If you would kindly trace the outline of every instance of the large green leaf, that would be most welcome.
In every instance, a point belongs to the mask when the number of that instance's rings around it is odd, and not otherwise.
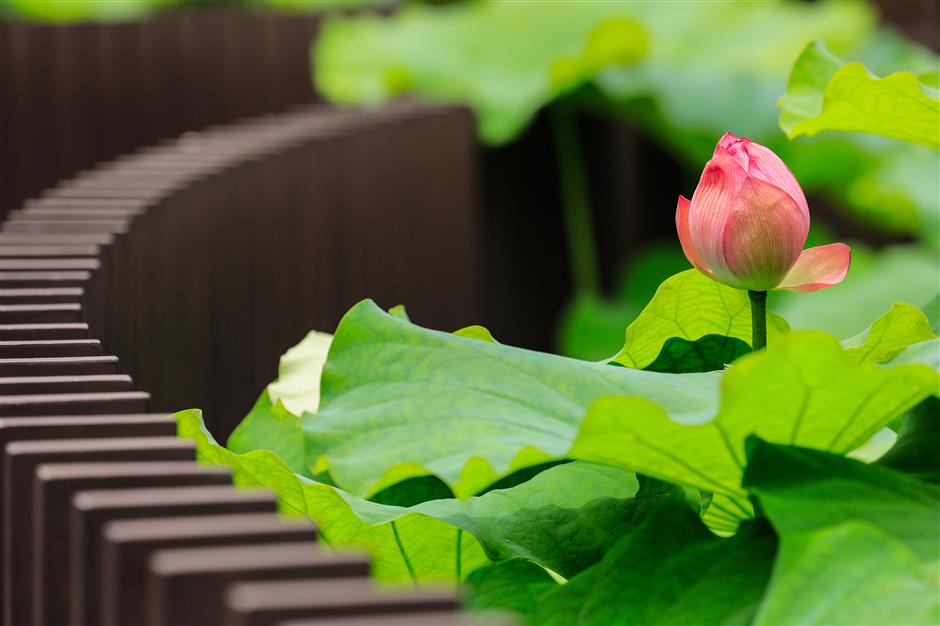
[[[612,397],[599,400],[589,410],[568,457],[609,464],[715,493],[707,521],[717,529],[729,530],[752,511],[740,483],[745,462],[744,441],[752,433],[769,441],[810,447],[844,454],[864,444],[891,421],[938,389],[937,373],[922,365],[886,367],[854,363],[833,338],[819,333],[803,331],[786,335],[768,350],[740,358],[725,374],[721,383],[721,406],[713,420],[693,425],[676,423],[655,403],[643,398]]]
[[[823,44],[817,41],[809,45],[796,60],[787,85],[787,93],[780,100],[781,112],[780,125],[792,138],[802,134],[812,135],[827,130],[866,132],[940,148],[940,96],[936,90],[921,83],[915,75],[908,71],[899,71],[882,78],[875,76],[860,63],[844,63],[830,53]]]
[[[277,493],[281,511],[286,514],[305,517],[316,524],[322,541],[329,546],[339,549],[359,548],[368,552],[373,562],[372,575],[379,580],[394,583],[411,581],[430,582],[451,582],[488,562],[479,543],[472,535],[441,521],[423,515],[411,513],[407,508],[373,503],[333,487],[296,474],[274,454],[263,449],[238,455],[217,444],[205,428],[200,411],[190,410],[176,414],[180,436],[196,442],[198,460],[203,463],[225,465],[231,468],[236,485],[265,487]]]
[[[759,500],[761,508],[780,536],[817,530],[846,521],[865,521],[902,542],[922,561],[925,570],[936,573],[940,560],[940,486],[924,482],[893,470],[817,450],[771,444],[752,437],[747,444],[747,466],[742,485]]]
[[[759,626],[856,625],[934,625],[940,622],[940,607],[937,589],[924,574],[916,556],[904,544],[867,522],[848,521],[814,531],[795,533],[782,537],[772,579],[754,623]]]
[[[314,58],[314,72],[319,90],[336,102],[364,104],[381,102],[402,92],[417,92],[432,100],[467,104],[475,110],[482,138],[493,143],[506,142],[521,131],[540,108],[562,93],[591,78],[608,64],[630,64],[643,55],[647,45],[646,32],[638,23],[625,17],[624,7],[615,3],[543,3],[535,7],[527,3],[497,2],[474,2],[439,8],[417,5],[403,7],[392,17],[333,18],[325,23],[317,40]]]
[[[368,501],[337,488],[296,474],[273,454],[262,449],[238,455],[217,445],[205,430],[198,410],[177,414],[181,436],[195,440],[200,461],[232,466],[237,484],[264,486],[277,492],[284,512],[305,516],[317,523],[325,540],[335,547],[358,546],[367,549],[375,561],[375,574],[384,580],[399,581],[413,576],[419,580],[448,580],[460,573],[466,575],[490,559],[499,560],[519,557],[529,559],[565,576],[571,576],[599,560],[614,541],[631,526],[635,517],[661,498],[661,493],[648,490],[636,498],[639,485],[633,473],[621,469],[580,462],[567,463],[547,469],[524,483],[464,500],[449,498],[425,501],[407,507]]]
[[[467,577],[462,602],[464,608],[477,613],[497,611],[530,620],[535,615],[540,597],[559,585],[542,567],[523,559],[511,559],[480,568]]]
[[[675,275],[663,282],[651,300],[632,324],[627,328],[624,347],[611,361],[632,368],[646,368],[657,359],[665,344],[671,337],[694,341],[708,335],[719,335],[744,341],[749,345],[751,340],[751,319],[750,304],[746,292],[726,286],[711,279],[694,268]],[[768,343],[772,343],[789,330],[788,322],[769,311],[767,318]]]
[[[850,357],[862,363],[883,363],[894,358],[910,345],[931,339],[936,337],[925,314],[915,306],[904,303],[895,303],[887,313],[875,320],[870,327],[861,333],[842,342]]]
[[[304,459],[303,433],[300,426],[300,417],[305,411],[316,412],[319,402],[319,387],[320,375],[327,356],[332,335],[312,331],[300,343],[287,351],[280,360],[278,379],[267,387],[250,412],[235,429],[227,441],[227,447],[236,454],[255,450],[268,450],[274,453],[294,471],[303,474],[308,474]]]
[[[309,462],[319,471],[328,468],[336,483],[355,494],[367,495],[413,476],[433,474],[445,481],[459,497],[469,496],[517,469],[563,456],[572,442],[585,411],[598,398],[613,395],[641,396],[657,402],[678,422],[699,423],[714,414],[719,373],[675,375],[641,371],[570,359],[424,329],[385,313],[369,300],[352,307],[339,325],[322,378],[322,396],[319,414],[303,418]]]
[[[649,514],[638,527],[622,537],[601,562],[543,596],[539,601],[534,623],[544,626],[602,626],[610,624],[677,624],[749,624],[759,601],[771,569],[776,542],[772,532],[762,523],[748,523],[734,538],[724,539],[712,535],[693,512],[676,500],[667,500]]]
[[[940,591],[936,574],[940,552],[940,486],[925,483],[894,471],[814,450],[774,445],[755,439],[748,441],[748,463],[744,481],[781,538],[781,549],[756,624],[933,624],[940,618]]]

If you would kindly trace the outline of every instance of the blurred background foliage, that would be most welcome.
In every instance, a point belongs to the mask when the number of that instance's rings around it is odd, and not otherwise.
[[[935,298],[940,280],[940,155],[931,148],[860,133],[831,132],[790,140],[780,128],[778,105],[794,62],[810,41],[819,40],[840,59],[861,62],[880,77],[898,70],[937,76],[938,55],[880,22],[877,7],[865,2],[626,2],[475,1],[398,3],[358,0],[9,0],[2,5],[7,16],[62,22],[96,19],[126,19],[179,8],[222,6],[284,10],[381,9],[338,13],[325,22],[313,49],[314,77],[322,95],[342,104],[372,105],[403,95],[468,106],[474,112],[482,144],[495,147],[515,142],[528,132],[541,110],[561,108],[578,116],[618,120],[664,151],[682,172],[683,187],[668,190],[670,196],[689,195],[718,138],[728,130],[771,147],[791,167],[809,197],[814,219],[809,246],[847,239],[853,248],[853,267],[842,286],[812,294],[773,294],[770,305],[796,328],[815,327],[848,338],[900,299],[922,307]],[[558,326],[557,349],[572,356],[599,360],[614,353],[623,342],[623,331],[663,279],[688,266],[674,236],[660,231],[661,241],[649,241],[638,249],[618,250],[619,277],[602,293],[578,283]],[[559,187],[566,187],[570,171],[592,160],[556,148],[562,166]],[[620,211],[672,217],[675,203],[617,207]],[[558,254],[597,255],[569,241],[569,251]]]
[[[854,266],[843,286],[813,294],[774,294],[771,305],[796,327],[817,327],[846,338],[864,328],[869,320],[899,299],[924,306],[935,294],[938,286],[937,248],[940,237],[940,156],[929,148],[880,137],[851,133],[831,133],[790,141],[779,127],[777,100],[784,94],[792,65],[807,44],[818,39],[842,59],[861,61],[879,76],[905,69],[921,75],[938,71],[937,55],[879,22],[875,8],[864,2],[726,2],[722,3],[570,2],[523,3],[471,2],[438,7],[408,5],[389,19],[373,16],[339,17],[327,22],[314,53],[315,74],[322,93],[337,102],[371,105],[407,92],[429,100],[467,104],[475,111],[481,140],[492,146],[516,140],[543,106],[577,107],[580,111],[621,119],[664,148],[690,174],[696,178],[725,130],[768,145],[788,163],[810,197],[815,220],[810,245],[834,241],[832,233],[853,238]],[[564,353],[589,359],[608,357],[622,341],[622,331],[662,279],[687,265],[675,240],[642,252],[623,250],[623,259],[633,259],[607,297],[577,290],[559,329],[558,346]],[[675,213],[672,206],[622,207],[624,211]],[[694,187],[673,190],[689,197]]]

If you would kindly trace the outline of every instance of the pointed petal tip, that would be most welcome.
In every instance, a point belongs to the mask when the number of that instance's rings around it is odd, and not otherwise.
[[[843,243],[835,243],[803,250],[799,258],[776,290],[787,290],[806,293],[826,288],[841,283],[847,274],[851,264],[851,250],[849,246]]]

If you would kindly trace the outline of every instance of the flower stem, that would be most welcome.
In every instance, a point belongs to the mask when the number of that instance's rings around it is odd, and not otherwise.
[[[766,308],[767,292],[748,290],[751,306],[752,332],[752,347],[755,352],[766,347]]]
[[[574,287],[578,294],[597,295],[600,289],[594,236],[585,164],[578,136],[576,122],[573,112],[562,104],[555,104],[550,111],[554,144],[562,195],[562,201],[569,256]]]

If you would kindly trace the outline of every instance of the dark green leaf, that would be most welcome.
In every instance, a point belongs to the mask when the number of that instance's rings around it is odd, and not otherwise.
[[[668,339],[656,359],[644,369],[651,371],[679,373],[704,372],[722,370],[734,360],[752,351],[750,346],[741,339],[710,334],[693,341],[676,337]]]
[[[771,444],[752,436],[747,445],[747,463],[742,485],[756,496],[764,513],[782,537],[792,533],[811,531],[846,521],[865,521],[903,542],[925,563],[935,568],[940,558],[940,486],[926,483],[893,470],[817,450]]]
[[[748,624],[755,611],[771,569],[775,547],[775,538],[764,523],[753,522],[746,524],[733,538],[723,539],[711,534],[692,511],[678,500],[668,499],[647,514],[638,527],[622,537],[599,563],[547,594],[540,600],[535,623],[546,626],[585,626],[673,624]]]
[[[530,623],[536,612],[539,598],[547,592],[558,587],[558,583],[539,565],[523,559],[511,559],[480,568],[467,577],[462,604],[465,609],[475,612],[499,611],[514,614]]]
[[[906,415],[897,440],[893,447],[877,461],[877,464],[894,469],[933,483],[940,483],[940,451],[937,446],[940,442],[940,398],[933,396],[924,400]]]
[[[748,465],[743,481],[781,538],[781,548],[756,624],[934,624],[940,616],[940,590],[936,576],[940,553],[940,488],[895,471],[816,450],[774,445],[752,437],[748,442]]]

